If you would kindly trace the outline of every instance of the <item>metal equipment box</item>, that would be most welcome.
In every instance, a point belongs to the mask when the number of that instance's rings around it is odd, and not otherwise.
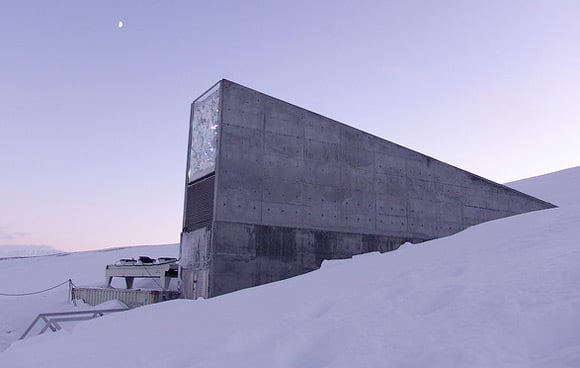
[[[112,300],[119,300],[131,308],[152,304],[169,300],[176,299],[180,296],[178,291],[158,290],[128,289],[97,288],[84,288],[74,287],[71,291],[71,300],[81,300],[88,304],[93,306]]]

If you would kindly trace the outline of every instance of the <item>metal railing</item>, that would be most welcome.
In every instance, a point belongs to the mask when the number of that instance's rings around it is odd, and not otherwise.
[[[39,335],[44,333],[49,329],[54,332],[62,329],[59,323],[66,322],[81,321],[88,320],[103,316],[104,314],[125,311],[130,309],[128,308],[118,308],[114,309],[105,309],[81,311],[62,312],[54,313],[42,313],[37,316],[19,339],[20,340],[24,339],[38,322],[42,320],[45,324],[38,334]]]

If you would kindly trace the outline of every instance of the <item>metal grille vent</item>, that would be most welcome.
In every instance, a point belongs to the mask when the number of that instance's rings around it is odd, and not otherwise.
[[[187,184],[185,219],[185,223],[184,232],[192,231],[204,227],[210,226],[213,218],[214,187],[215,179],[215,174],[188,185]]]

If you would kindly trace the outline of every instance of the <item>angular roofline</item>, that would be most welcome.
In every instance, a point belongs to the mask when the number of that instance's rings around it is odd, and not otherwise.
[[[352,126],[343,122],[330,118],[321,114],[307,109],[292,103],[273,96],[230,80],[223,78],[214,84],[192,102],[192,104],[203,96],[217,85],[223,82],[233,84],[260,94],[277,101],[287,104],[296,108],[332,121],[346,127],[382,140],[386,141],[402,148],[416,152],[430,159],[437,161],[474,176],[478,179],[488,183],[502,187],[521,194],[533,200],[545,205],[549,208],[557,208],[558,206],[528,194],[512,188],[504,184],[498,183],[484,177],[438,159],[415,149],[407,147],[392,141]]]

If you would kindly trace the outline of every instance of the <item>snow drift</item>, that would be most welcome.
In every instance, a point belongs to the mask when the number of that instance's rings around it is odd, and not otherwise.
[[[416,245],[406,245],[391,253],[361,255],[349,260],[325,262],[320,270],[283,281],[237,292],[208,300],[166,302],[108,316],[79,324],[71,330],[32,338],[15,343],[0,356],[0,366],[119,367],[393,367],[580,367],[580,361],[580,171],[580,167],[509,184],[514,188],[556,204],[559,208],[526,214],[479,225],[452,236]],[[0,299],[4,316],[37,301],[26,298],[8,306]],[[58,257],[41,257],[29,261],[25,266],[33,268],[42,263],[49,267]],[[14,261],[4,260],[1,268],[16,267]],[[21,281],[30,287],[39,283],[37,279]],[[98,260],[84,256],[87,268]]]

